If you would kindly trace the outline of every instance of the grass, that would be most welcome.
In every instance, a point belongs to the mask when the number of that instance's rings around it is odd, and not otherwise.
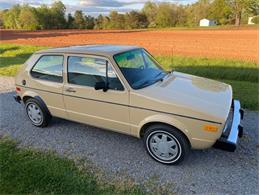
[[[41,50],[39,49],[44,49],[44,47],[36,46],[27,46],[11,44],[1,44],[0,47],[0,75],[9,76],[15,76],[21,64],[22,64],[28,59],[30,55],[36,51]]]
[[[252,110],[258,110],[259,100],[259,93],[258,91],[259,87],[259,83],[257,82],[238,81],[233,80],[219,80],[221,81],[231,85],[233,89],[233,95],[235,99],[239,99],[241,102],[241,104],[242,108],[246,108]]]
[[[195,75],[209,78],[225,82],[232,85],[234,93],[234,97],[240,99],[243,107],[249,109],[254,110],[258,110],[258,66],[255,62],[221,59],[216,59],[196,57],[172,56],[173,57],[165,56],[156,56],[157,60],[162,64],[164,68],[169,70],[172,69],[182,72]],[[45,47],[34,46],[30,46],[10,44],[0,44],[0,75],[13,76],[15,75],[20,65],[25,62],[32,53],[36,51],[44,48]]]
[[[54,154],[40,152],[28,149],[22,149],[17,147],[17,143],[7,138],[1,138],[0,141],[0,194],[78,194],[145,194],[141,187],[133,184],[129,185],[130,184],[112,183],[103,183],[99,181],[97,176],[89,169],[80,170],[73,161],[60,157]]]

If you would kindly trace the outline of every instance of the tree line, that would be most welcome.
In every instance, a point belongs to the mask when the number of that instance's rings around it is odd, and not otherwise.
[[[94,17],[85,14],[80,10],[75,11],[74,14],[66,14],[66,6],[60,1],[56,1],[51,4],[51,6],[43,5],[37,8],[26,5],[15,5],[9,9],[0,11],[0,26],[9,29],[24,29],[28,30],[47,29],[130,29],[153,28],[178,27],[187,27],[198,26],[200,19],[205,18],[215,20],[218,25],[235,25],[246,24],[249,16],[255,16],[253,22],[258,24],[259,6],[258,0],[199,0],[192,4],[184,5],[172,3],[157,3],[149,1],[145,3],[143,8],[139,11],[131,11],[123,14],[116,11],[112,11],[107,15],[101,15]]]

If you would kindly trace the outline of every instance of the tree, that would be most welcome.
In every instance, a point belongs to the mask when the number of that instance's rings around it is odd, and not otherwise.
[[[255,16],[252,20],[253,23],[255,24],[259,24],[259,16]]]
[[[245,7],[249,1],[247,0],[227,0],[227,1],[229,4],[231,8],[233,16],[234,16],[235,20],[235,25],[238,26],[240,25],[241,21],[242,13],[245,8]]]
[[[209,10],[209,19],[213,19],[217,21],[217,23],[223,25],[223,24],[227,24],[229,22],[231,14],[231,9],[229,5],[227,4],[226,0],[214,0],[211,4]]]
[[[116,11],[111,11],[109,15],[110,19],[110,28],[115,29],[125,29],[126,25],[125,27],[125,18],[123,14],[120,14]]]
[[[20,5],[14,5],[14,6],[4,13],[3,18],[4,27],[6,28],[13,29],[19,29],[20,27],[19,20],[19,16],[21,9]]]
[[[71,13],[68,14],[67,23],[67,28],[72,29],[74,28],[74,18],[71,14]]]
[[[57,29],[61,29],[66,27],[66,23],[65,16],[66,8],[64,4],[60,1],[54,1],[54,2],[51,6],[50,10],[51,16],[51,22],[52,28]]]
[[[38,29],[38,20],[35,9],[27,5],[25,5],[21,7],[21,10],[19,16],[19,24],[22,29],[30,30],[34,30]]]
[[[85,16],[85,21],[87,30],[88,29],[93,29],[95,24],[94,21],[94,17],[93,17],[89,15],[87,16]]]
[[[4,28],[4,16],[8,10],[4,10],[0,11],[0,28]]]
[[[102,25],[102,29],[111,29],[111,21],[110,17],[106,16],[104,16],[103,19]]]
[[[160,3],[158,7],[158,9],[156,17],[156,26],[161,27],[169,27],[173,26],[173,11],[170,3]]]
[[[158,9],[158,7],[156,3],[149,1],[145,3],[143,9],[142,8],[142,12],[146,17],[147,18],[149,25],[148,23],[148,27],[156,27],[156,17]]]
[[[133,11],[123,14],[113,11],[110,12],[109,16],[104,16],[100,15],[95,18],[88,15],[84,15],[80,9],[75,12],[75,18],[70,14],[65,18],[66,9],[65,5],[60,1],[53,0],[55,1],[50,6],[44,5],[34,8],[28,5],[21,6],[19,5],[15,5],[9,9],[0,12],[0,27],[2,24],[4,28],[15,29],[28,29],[32,30],[37,29],[58,29],[67,28],[94,29],[134,29],[152,27],[161,27],[188,26],[197,26],[201,19],[205,18],[217,20],[217,23],[222,25],[232,23],[239,25],[248,21],[248,17],[257,16],[259,15],[259,4],[258,0],[199,0],[192,4],[183,5],[174,3],[156,3],[149,1],[145,3],[143,9],[140,11]]]
[[[175,17],[176,23],[175,21],[175,26],[187,26],[187,19],[188,13],[186,11],[186,7],[188,6],[179,5],[181,6],[176,6],[175,14],[176,16],[175,15],[176,19]]]
[[[74,26],[79,29],[84,29],[86,25],[85,23],[84,16],[82,12],[83,11],[77,10],[76,9],[74,16]]]
[[[103,16],[101,14],[95,19],[94,24],[95,24],[94,27],[96,29],[103,29]]]
[[[260,15],[259,14],[259,1],[257,0],[249,0],[246,7],[246,11],[249,15],[254,16]]]
[[[146,16],[142,13],[140,13],[136,11],[132,11],[128,13],[127,12],[125,16],[125,20],[126,22],[127,28],[131,29],[146,28],[148,26],[148,22]]]
[[[209,14],[209,9],[211,4],[209,3],[212,1],[208,0],[200,0],[195,3],[191,5],[187,8],[188,17],[187,18],[187,22],[189,26],[196,26],[198,25],[200,20],[204,18],[208,18]]]
[[[42,5],[36,9],[36,13],[38,20],[40,30],[41,29],[51,29],[53,24],[52,21],[52,15],[49,8],[45,5],[44,4]]]

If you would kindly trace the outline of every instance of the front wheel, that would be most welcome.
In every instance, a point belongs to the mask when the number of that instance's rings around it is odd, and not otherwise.
[[[144,135],[144,143],[147,151],[153,159],[164,164],[177,164],[181,162],[188,156],[190,149],[190,145],[185,136],[180,132],[172,127],[165,125],[154,125],[149,127],[146,131]]]

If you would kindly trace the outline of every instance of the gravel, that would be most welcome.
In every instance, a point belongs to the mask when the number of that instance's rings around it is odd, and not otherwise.
[[[12,98],[14,86],[13,85],[13,78],[4,77],[0,77],[0,134],[9,136],[19,141],[22,146],[31,147],[38,149],[54,151],[61,155],[67,156],[71,158],[78,158],[90,161],[108,173],[124,173],[127,177],[131,177],[137,182],[143,183],[153,178],[157,178],[160,184],[168,184],[173,192],[189,194],[215,193],[226,194],[258,194],[258,112],[246,111],[243,123],[245,131],[244,136],[240,141],[237,150],[233,153],[223,151],[211,148],[207,150],[193,150],[187,160],[179,166],[169,166],[158,163],[151,159],[145,151],[142,141],[136,138],[69,121],[57,118],[53,118],[52,123],[46,128],[37,128],[33,126],[27,118],[23,106],[16,103]]]

